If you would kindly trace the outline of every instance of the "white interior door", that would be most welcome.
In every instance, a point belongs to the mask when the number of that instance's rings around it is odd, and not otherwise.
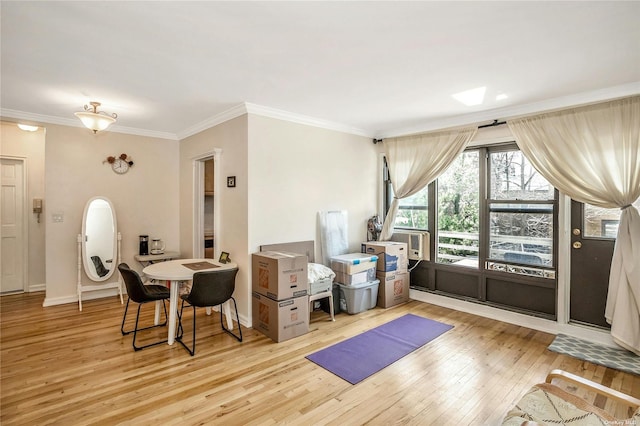
[[[0,172],[1,180],[0,207],[0,222],[1,226],[0,235],[0,269],[1,273],[0,288],[0,293],[24,291],[25,285],[25,257],[24,250],[26,242],[24,240],[24,230],[26,225],[24,221],[24,204],[25,199],[24,164],[22,160],[8,159],[1,159]]]

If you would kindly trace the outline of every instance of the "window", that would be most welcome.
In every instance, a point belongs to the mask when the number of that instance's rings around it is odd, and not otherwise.
[[[399,200],[399,207],[395,222],[395,227],[399,228],[403,228],[424,230],[428,230],[428,187],[426,187],[417,193],[409,197]]]
[[[452,263],[478,267],[479,243],[479,209],[480,205],[479,190],[479,154],[477,150],[463,152],[437,180],[438,214],[437,212],[438,224],[437,263]]]
[[[399,200],[399,206],[394,225],[397,228],[424,230],[428,230],[428,185],[426,187],[411,196]],[[393,189],[386,169],[387,165],[385,159],[384,169],[386,193],[386,209],[388,210],[393,199],[394,195]]]
[[[543,268],[553,268],[554,243],[555,191],[551,184],[538,173],[520,151],[514,148],[502,151],[490,151],[488,157],[489,191],[488,195],[489,239],[489,247],[487,269],[499,270],[537,276],[553,276]],[[512,264],[532,266],[533,267],[513,267]]]
[[[395,223],[397,228],[429,229],[429,219],[432,214],[432,224],[437,230],[435,242],[435,260],[437,264],[467,267],[555,279],[555,225],[557,218],[557,190],[536,171],[514,143],[509,145],[475,148],[464,151],[436,181],[434,192],[425,188],[411,197],[401,200]],[[617,224],[610,222],[598,222],[598,229],[604,229],[607,234],[613,233]],[[392,191],[388,191],[387,207],[392,199]]]
[[[589,238],[616,239],[621,212],[619,208],[608,209],[597,207],[587,204],[585,204],[583,214],[583,236]],[[632,204],[638,209],[640,209],[640,198]]]

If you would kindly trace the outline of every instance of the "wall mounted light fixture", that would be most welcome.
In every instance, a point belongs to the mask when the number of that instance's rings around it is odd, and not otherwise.
[[[116,113],[109,114],[102,111],[97,111],[97,107],[101,105],[99,102],[90,102],[90,106],[84,104],[84,111],[75,113],[75,114],[87,128],[93,130],[94,134],[107,128],[116,121],[117,115]]]

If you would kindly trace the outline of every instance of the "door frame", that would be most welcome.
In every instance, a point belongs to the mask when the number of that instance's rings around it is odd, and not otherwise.
[[[193,178],[193,187],[192,201],[193,209],[192,250],[194,258],[204,258],[204,176],[205,160],[214,159],[214,197],[213,201],[214,205],[214,260],[219,256],[218,247],[221,247],[220,232],[220,172],[222,149],[215,148],[212,150],[198,155],[192,158]]]
[[[28,202],[29,194],[28,175],[27,171],[28,165],[28,161],[26,157],[4,155],[0,155],[0,160],[10,160],[17,161],[22,163],[22,171],[23,193],[22,199],[23,209],[22,219],[23,221],[21,236],[23,244],[22,255],[23,258],[22,271],[23,280],[22,291],[27,293],[29,286],[28,287],[29,278],[28,280],[29,246],[28,232],[29,224],[29,217]]]

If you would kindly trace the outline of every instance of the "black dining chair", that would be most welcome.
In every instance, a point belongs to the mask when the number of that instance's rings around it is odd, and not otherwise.
[[[178,317],[179,321],[178,332],[176,339],[189,352],[192,357],[195,353],[196,335],[196,307],[210,307],[219,306],[221,325],[223,330],[235,337],[238,341],[242,342],[242,332],[240,324],[236,301],[232,295],[235,289],[235,279],[238,269],[234,268],[218,271],[206,271],[194,273],[192,285],[190,293],[181,296],[182,300],[181,308]],[[190,348],[183,342],[183,333],[182,318],[186,301],[193,309],[193,339],[192,348]],[[236,314],[236,319],[239,331],[239,335],[235,334],[225,326],[224,322],[222,304],[229,300],[232,300]]]
[[[136,346],[136,339],[138,331],[145,330],[166,325],[167,323],[167,311],[165,301],[170,298],[170,290],[164,286],[158,285],[144,285],[138,273],[130,268],[127,263],[122,263],[117,266],[121,274],[127,290],[128,297],[123,317],[121,328],[122,335],[127,335],[132,332],[134,333],[132,345],[135,351],[137,351],[152,346],[167,342],[167,340],[159,341],[142,346]],[[146,327],[142,328],[138,328],[140,312],[142,305],[146,303],[159,301],[162,300],[165,316],[165,322],[161,324]],[[134,329],[126,331],[124,328],[130,299],[139,304]]]

